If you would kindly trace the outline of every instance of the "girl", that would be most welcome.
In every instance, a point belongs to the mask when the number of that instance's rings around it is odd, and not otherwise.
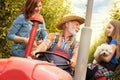
[[[112,53],[110,55],[106,56],[102,55],[97,59],[96,59],[98,62],[98,64],[92,64],[94,63],[88,64],[87,73],[86,79],[89,80],[108,80],[109,78],[113,73],[118,65],[119,62],[118,61],[120,57],[120,21],[114,20],[112,21],[110,21],[107,27],[106,31],[107,35],[106,42],[107,43],[112,47]],[[89,74],[92,74],[90,77]]]

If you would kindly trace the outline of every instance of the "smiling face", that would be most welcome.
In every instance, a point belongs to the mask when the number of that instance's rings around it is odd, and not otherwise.
[[[25,6],[21,11],[21,13],[25,14],[25,18],[27,19],[31,19],[29,18],[36,13],[39,13],[42,7],[42,3],[41,0],[27,0]]]
[[[69,32],[73,35],[77,35],[75,34],[78,32],[80,28],[80,23],[77,21],[71,21],[69,22],[68,23],[68,28]]]
[[[38,2],[37,6],[35,8],[34,13],[39,13],[42,8],[42,3],[40,2]]]
[[[112,33],[114,29],[114,27],[109,23],[106,30],[107,32],[107,36],[112,36]]]

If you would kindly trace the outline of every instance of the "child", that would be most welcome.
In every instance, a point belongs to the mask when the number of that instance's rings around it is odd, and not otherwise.
[[[118,60],[120,57],[120,21],[114,20],[112,21],[110,21],[107,27],[106,31],[107,35],[106,42],[107,43],[112,47],[112,53],[110,55],[106,56],[102,55],[98,57],[100,58],[95,59],[98,61],[98,64],[94,64],[92,63],[88,64],[86,79],[88,80],[88,77],[90,79],[89,80],[102,80],[100,79],[104,80],[108,80],[115,70],[119,63]],[[90,75],[87,74],[93,74],[92,77]],[[90,78],[90,77],[93,78],[91,79]],[[97,70],[96,68],[97,66]]]

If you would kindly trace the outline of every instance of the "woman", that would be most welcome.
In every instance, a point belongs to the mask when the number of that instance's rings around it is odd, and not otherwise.
[[[88,78],[91,80],[100,80],[100,79],[105,80],[109,79],[112,75],[119,63],[118,61],[120,57],[120,21],[114,20],[112,21],[110,21],[107,27],[106,31],[107,35],[106,42],[107,43],[112,47],[112,52],[111,54],[107,56],[101,55],[100,57],[96,59],[98,63],[96,66],[96,64],[92,64],[92,63],[88,65],[87,74],[88,74],[86,77],[88,80]],[[88,76],[90,75],[89,74],[93,74],[92,73],[94,74],[92,76],[94,77]],[[90,77],[93,78],[91,79],[90,78]]]
[[[23,57],[25,56],[25,52],[26,46],[28,42],[30,34],[30,32],[32,28],[32,24],[33,24],[30,20],[31,16],[35,14],[36,13],[40,13],[40,11],[42,8],[42,4],[41,0],[27,0],[25,6],[22,10],[20,15],[17,17],[13,23],[13,24],[10,29],[7,35],[7,38],[14,41],[14,43],[12,47],[12,56],[16,56]],[[39,24],[39,30],[38,28],[36,38],[34,42],[33,47],[36,47],[38,42],[37,40],[39,35],[42,37],[43,40],[44,38],[47,34],[44,20],[43,19],[43,24]]]

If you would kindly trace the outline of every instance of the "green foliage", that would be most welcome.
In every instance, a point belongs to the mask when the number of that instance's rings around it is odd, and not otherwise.
[[[44,17],[46,24],[46,25],[48,32],[54,32],[58,31],[55,26],[57,21],[61,19],[62,16],[63,18],[63,16],[71,11],[70,2],[69,2],[65,0],[43,0],[43,7],[41,12]]]
[[[10,41],[7,40],[6,37],[8,30],[16,16],[17,16],[19,12],[21,7],[22,7],[25,0],[0,0],[0,43],[1,41],[0,46],[0,57],[9,57],[10,55],[11,45]]]
[[[120,1],[116,1],[118,2],[114,2],[113,9],[112,7],[111,14],[111,19],[119,20],[120,22],[120,9],[118,5],[120,2]]]
[[[92,62],[94,58],[93,55],[95,51],[98,46],[105,42],[105,38],[106,34],[105,35],[105,31],[104,29],[99,38],[94,41],[95,42],[90,48],[89,56],[88,61],[88,63],[91,63]]]

